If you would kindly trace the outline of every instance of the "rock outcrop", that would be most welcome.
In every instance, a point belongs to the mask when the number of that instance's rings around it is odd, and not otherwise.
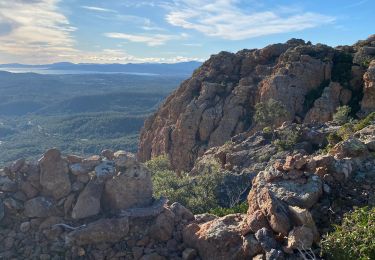
[[[362,111],[367,114],[375,110],[375,60],[373,60],[370,64],[368,69],[367,71],[364,75],[364,80],[365,84],[363,93],[364,95],[361,104]],[[375,45],[374,48],[375,50]]]
[[[184,240],[187,245],[196,249],[203,259],[247,259],[253,257],[253,259],[305,259],[300,255],[309,248],[317,257],[320,251],[314,249],[319,242],[322,235],[331,230],[333,223],[338,223],[344,213],[349,211],[354,206],[375,205],[371,190],[375,187],[375,159],[369,152],[371,148],[370,136],[375,136],[372,124],[358,132],[351,138],[337,143],[331,150],[329,154],[308,154],[296,149],[272,159],[263,170],[256,174],[252,182],[252,187],[247,199],[249,207],[247,214],[240,214],[230,215],[220,218],[210,215],[196,216],[196,220],[186,226],[183,233]],[[236,145],[222,149],[216,147],[217,151],[229,153],[240,152],[233,147],[241,147],[242,151],[253,150],[255,146],[247,145],[250,141],[260,137],[260,132],[242,140],[242,147],[239,140]],[[230,171],[244,170],[246,165],[246,159],[244,164],[239,160],[231,163]],[[320,132],[333,131],[329,126],[321,126]],[[221,167],[229,167],[226,163]],[[205,156],[211,156],[208,151]],[[215,155],[224,156],[219,153]]]
[[[214,55],[174,92],[166,100],[156,113],[147,119],[141,133],[138,156],[142,162],[159,155],[168,154],[173,167],[178,170],[190,171],[193,167],[195,160],[210,148],[222,145],[232,137],[254,127],[252,120],[255,105],[259,102],[275,99],[282,102],[289,112],[280,122],[288,120],[311,122],[324,122],[331,119],[338,106],[349,105],[353,107],[353,113],[358,112],[363,91],[362,110],[366,113],[373,111],[373,62],[367,70],[369,63],[375,56],[374,51],[375,45],[373,36],[352,46],[340,46],[335,49],[321,44],[313,45],[302,40],[293,39],[283,44],[274,44],[258,50],[243,50],[235,54],[224,52]],[[363,90],[363,79],[366,85]]]

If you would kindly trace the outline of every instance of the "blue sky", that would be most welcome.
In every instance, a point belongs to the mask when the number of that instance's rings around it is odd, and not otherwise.
[[[333,45],[351,44],[374,33],[375,15],[375,0],[312,0],[308,1],[282,0],[267,0],[263,1],[247,0],[148,0],[38,0],[0,0],[0,63],[9,63],[14,62],[36,64],[65,61],[99,63],[158,62],[172,62],[207,59],[210,55],[223,50],[234,52],[246,48],[260,48],[272,43],[283,42],[293,37]]]

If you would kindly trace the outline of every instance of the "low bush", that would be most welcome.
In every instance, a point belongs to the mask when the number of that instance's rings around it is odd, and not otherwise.
[[[341,106],[337,108],[336,112],[333,116],[333,122],[337,123],[337,124],[341,125],[349,122],[350,118],[349,115],[351,111],[351,108],[348,106]]]
[[[280,151],[284,151],[293,149],[293,147],[297,144],[299,139],[300,139],[300,132],[298,128],[299,127],[294,127],[290,128],[287,128],[280,130],[277,131],[276,138],[273,142],[273,144],[277,146]]]
[[[343,219],[342,224],[335,226],[335,231],[326,235],[321,242],[323,256],[328,259],[353,260],[366,260],[375,259],[375,208],[364,207],[364,208],[357,209],[351,213],[346,214]]]
[[[154,194],[156,197],[165,196],[172,202],[178,202],[190,209],[195,214],[204,213],[214,209],[218,212],[223,212],[222,203],[222,198],[227,196],[230,201],[227,203],[232,206],[236,206],[240,200],[237,200],[244,189],[242,186],[247,186],[248,183],[244,182],[240,185],[236,185],[236,187],[227,187],[230,183],[230,177],[228,180],[228,175],[219,171],[215,165],[211,165],[209,172],[203,172],[197,176],[190,176],[185,173],[176,174],[171,168],[167,156],[160,156],[145,163],[151,172],[152,176],[154,190]],[[237,207],[232,210],[236,211]]]
[[[220,217],[223,216],[231,214],[242,213],[246,213],[248,209],[248,204],[247,202],[243,202],[243,203],[237,205],[231,208],[227,208],[219,207],[209,210],[209,212],[207,213],[213,214]]]
[[[282,119],[288,119],[289,117],[289,113],[283,104],[279,101],[272,99],[270,99],[265,102],[260,102],[255,105],[255,109],[254,120],[259,126],[268,127],[274,128],[277,124],[281,122],[282,124]]]

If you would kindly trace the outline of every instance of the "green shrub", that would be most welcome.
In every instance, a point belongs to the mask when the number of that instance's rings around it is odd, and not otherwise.
[[[356,124],[355,123],[354,130],[357,131],[362,130],[364,128],[372,124],[375,120],[375,112],[370,113],[366,118],[365,118],[361,120]]]
[[[346,214],[343,219],[342,224],[335,226],[335,231],[326,235],[321,243],[323,256],[329,259],[352,260],[366,260],[375,259],[375,208],[371,208],[365,207],[366,208],[356,209],[354,212]]]
[[[339,128],[336,133],[341,139],[342,140],[346,140],[350,138],[355,132],[355,125],[352,123],[346,123]]]
[[[247,212],[248,208],[248,204],[247,202],[243,202],[243,203],[237,205],[231,208],[227,208],[219,207],[209,210],[209,212],[207,213],[213,214],[220,217],[231,214],[239,213],[243,213],[244,214]]]
[[[327,137],[327,140],[329,144],[327,145],[332,146],[333,146],[339,142],[343,140],[342,139],[337,133],[338,132],[332,132],[334,133],[330,133]]]
[[[197,214],[207,212],[212,209],[219,207],[218,188],[224,182],[225,174],[220,173],[215,165],[211,165],[211,171],[197,176],[190,176],[185,173],[177,174],[170,169],[170,165],[166,156],[159,156],[145,163],[149,170],[151,171],[155,197],[165,196],[172,202],[178,202],[190,209],[193,213]]]
[[[295,128],[286,128],[277,132],[277,137],[273,142],[273,144],[277,146],[279,150],[284,151],[293,149],[293,148],[297,143],[300,137],[299,129]]]
[[[281,118],[287,118],[289,117],[288,113],[289,113],[281,102],[273,99],[270,99],[266,102],[260,102],[255,105],[255,109],[254,120],[257,123],[261,126],[268,127],[275,127],[276,124],[279,123]]]
[[[145,164],[152,172],[168,170],[171,170],[171,167],[170,162],[167,155],[161,155],[156,157],[155,157],[151,160],[147,161]]]
[[[346,123],[349,122],[350,118],[349,115],[351,111],[351,108],[348,106],[341,106],[337,108],[336,112],[333,116],[333,122],[334,122],[341,125]]]

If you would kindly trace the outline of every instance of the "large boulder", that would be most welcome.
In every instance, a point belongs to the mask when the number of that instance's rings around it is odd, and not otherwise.
[[[78,197],[77,202],[74,207],[72,211],[72,218],[77,219],[85,218],[91,216],[93,216],[99,213],[101,208],[101,197],[103,188],[103,184],[102,183],[98,183],[94,181],[90,181],[83,190]]]
[[[45,197],[40,196],[26,201],[24,205],[25,209],[25,215],[28,217],[32,218],[34,217],[43,218],[55,215],[58,212],[55,203],[52,199]]]
[[[161,241],[168,241],[172,236],[172,235],[174,228],[174,221],[175,215],[171,210],[167,209],[165,209],[156,219],[154,224],[150,229],[150,236],[156,240]]]
[[[196,249],[202,259],[247,259],[261,252],[261,249],[259,244],[251,234],[247,236],[242,236],[241,233],[243,218],[240,214],[234,214],[202,223],[198,223],[194,222],[186,227],[183,231],[183,235],[184,243],[189,246]]]
[[[45,195],[51,196],[55,199],[59,199],[69,194],[71,190],[71,184],[68,173],[69,173],[69,169],[67,161],[62,158],[60,152],[56,149],[49,149],[39,161],[40,169],[40,183],[43,189]]]
[[[288,208],[286,204],[275,197],[275,195],[266,188],[264,188],[259,191],[257,198],[257,202],[259,207],[261,211],[267,219],[271,227],[274,231],[283,235],[287,235],[291,227],[291,223],[289,217],[289,212]]]
[[[368,154],[368,150],[366,145],[356,138],[350,138],[347,140],[345,140],[337,144],[330,150],[330,154],[335,155],[336,158],[341,159],[348,157],[359,157],[364,156]]]
[[[106,181],[103,194],[104,207],[114,211],[119,211],[134,207],[142,207],[150,205],[152,201],[152,193],[153,193],[151,177],[150,173],[146,167],[137,162],[133,162],[131,165],[125,166],[119,165],[122,171]]]
[[[70,243],[80,245],[94,244],[101,243],[112,243],[120,241],[124,236],[126,236],[129,230],[129,221],[127,217],[122,218],[102,219],[91,223],[87,225],[87,227],[80,228],[71,232],[67,235],[66,240],[68,244]]]

